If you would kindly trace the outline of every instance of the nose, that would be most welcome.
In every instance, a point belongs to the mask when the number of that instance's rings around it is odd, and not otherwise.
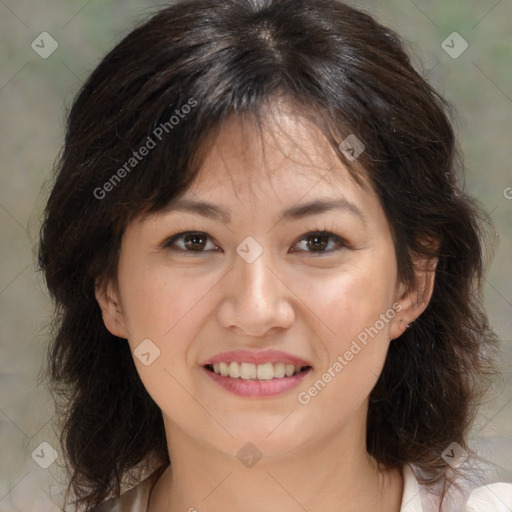
[[[239,335],[245,335],[255,337],[262,337],[287,328],[293,324],[295,316],[292,304],[293,294],[284,282],[267,255],[265,249],[255,260],[249,263],[237,255],[233,267],[223,285],[220,304],[217,310],[217,319],[221,325]]]

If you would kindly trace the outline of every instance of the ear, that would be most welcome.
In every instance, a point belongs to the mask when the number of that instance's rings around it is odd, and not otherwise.
[[[400,282],[398,294],[399,298],[398,301],[402,307],[393,319],[390,328],[390,339],[396,339],[405,331],[409,324],[418,318],[426,308],[431,298],[433,291],[438,258],[423,260],[415,262],[415,280],[412,286],[407,286]]]
[[[111,281],[97,281],[95,288],[95,295],[102,312],[102,315],[105,326],[110,333],[121,338],[128,338],[128,333],[126,327],[122,309],[120,303],[118,290]]]

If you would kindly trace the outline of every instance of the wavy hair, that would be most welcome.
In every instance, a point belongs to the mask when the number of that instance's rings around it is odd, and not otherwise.
[[[55,304],[54,333],[48,352],[49,383],[61,416],[61,441],[71,475],[67,492],[73,491],[78,506],[90,507],[120,493],[123,483],[136,468],[158,468],[170,464],[161,412],[143,386],[135,367],[129,345],[107,331],[94,293],[97,280],[115,278],[123,230],[136,216],[159,211],[191,185],[212,140],[228,116],[265,117],[266,108],[278,98],[285,98],[322,130],[356,180],[367,179],[378,196],[393,232],[399,279],[413,286],[415,257],[438,258],[433,296],[424,313],[390,346],[382,373],[371,393],[367,423],[367,452],[389,468],[412,462],[425,473],[426,484],[441,481],[449,468],[440,453],[454,441],[467,448],[466,437],[477,405],[492,379],[497,338],[491,329],[481,301],[486,249],[485,215],[477,202],[464,192],[464,168],[450,119],[450,106],[414,68],[399,36],[369,15],[336,0],[183,0],[160,10],[135,28],[104,57],[80,90],[70,110],[63,150],[58,159],[41,230],[38,261]],[[354,166],[337,147],[350,133],[356,135],[367,146]],[[145,157],[132,161],[138,149],[158,136],[162,137]]]

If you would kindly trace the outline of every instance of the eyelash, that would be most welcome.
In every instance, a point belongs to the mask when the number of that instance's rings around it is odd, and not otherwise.
[[[351,248],[350,244],[340,236],[325,229],[308,232],[301,236],[295,244],[316,236],[319,237],[328,237],[334,240],[339,247],[333,250],[309,251],[305,250],[294,251],[292,252],[308,253],[314,256],[318,256],[332,254],[344,248]],[[206,233],[198,231],[185,231],[171,236],[163,242],[162,247],[173,252],[189,253],[193,255],[211,252],[211,250],[202,250],[196,251],[179,248],[176,248],[175,243],[181,239],[188,235],[198,235],[207,238],[210,242],[213,238]]]

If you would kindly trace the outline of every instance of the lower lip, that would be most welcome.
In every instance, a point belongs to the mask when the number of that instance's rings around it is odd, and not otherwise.
[[[271,380],[260,380],[225,377],[210,371],[203,367],[204,370],[212,380],[228,391],[236,395],[246,397],[250,396],[263,397],[275,396],[295,388],[305,377],[311,371],[311,367],[291,377],[275,378]]]

